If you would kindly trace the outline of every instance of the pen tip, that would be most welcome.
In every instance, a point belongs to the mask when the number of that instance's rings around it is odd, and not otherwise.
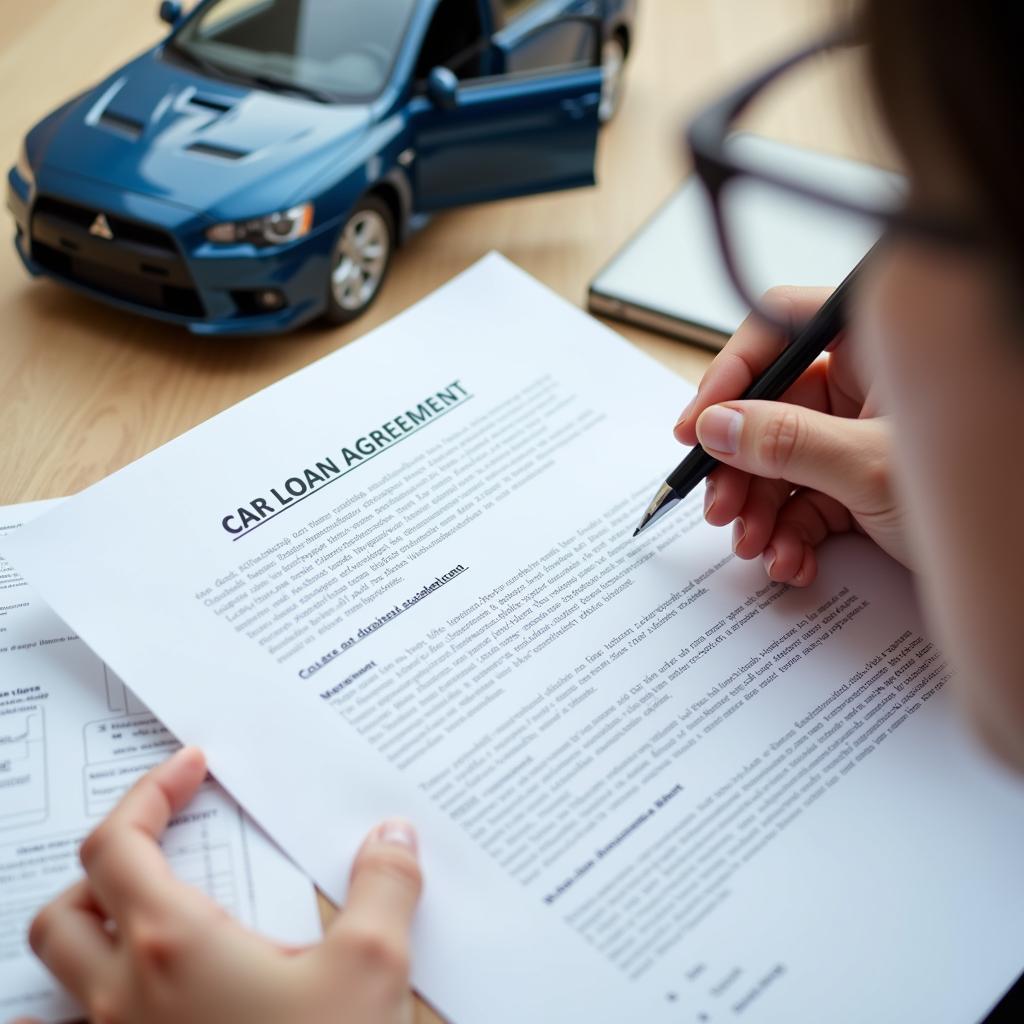
[[[640,532],[640,528],[638,527],[634,532],[632,536],[635,538]]]

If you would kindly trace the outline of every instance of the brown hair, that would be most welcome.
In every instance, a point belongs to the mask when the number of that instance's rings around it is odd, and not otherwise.
[[[1024,6],[1012,0],[865,0],[861,15],[869,53],[869,71],[879,107],[908,166],[912,181],[933,181],[937,175],[955,179],[969,196],[969,211],[985,231],[1011,250],[1015,264],[1024,265],[1024,191],[1019,161],[1023,156],[1019,121],[1024,107],[1024,65],[1019,48],[1024,37]]]

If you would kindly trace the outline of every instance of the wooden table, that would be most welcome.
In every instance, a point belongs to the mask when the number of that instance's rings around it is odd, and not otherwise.
[[[589,279],[671,191],[683,173],[679,129],[689,114],[724,85],[818,30],[831,5],[809,0],[642,0],[623,108],[599,140],[598,187],[463,209],[438,216],[399,251],[379,301],[363,319],[342,329],[316,325],[286,336],[267,339],[198,339],[183,330],[110,309],[46,281],[30,281],[10,244],[0,245],[0,504],[70,494],[89,485],[245,397],[361,335],[425,295],[491,249],[497,249],[571,301],[582,304]],[[42,115],[160,37],[156,0],[38,0],[6,5],[0,29],[0,152],[12,162],[25,130]],[[836,117],[836,83],[802,91],[780,110],[771,128],[780,138],[841,152],[859,151]],[[631,341],[686,378],[696,381],[710,358],[707,351],[640,330],[619,327]],[[420,1004],[420,1023],[438,1019]]]

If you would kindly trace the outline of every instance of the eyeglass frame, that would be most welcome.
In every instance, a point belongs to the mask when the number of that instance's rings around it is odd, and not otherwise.
[[[830,34],[776,62],[730,90],[695,115],[686,128],[685,141],[695,173],[707,192],[720,253],[731,283],[744,303],[770,324],[789,330],[794,326],[779,319],[747,286],[738,264],[722,207],[722,192],[731,181],[745,177],[765,183],[818,203],[878,221],[883,225],[881,235],[904,234],[943,245],[974,246],[979,240],[979,231],[967,222],[948,216],[927,214],[903,208],[896,210],[858,203],[737,160],[726,151],[733,124],[767,86],[798,64],[835,49],[864,44],[855,32],[845,29]]]

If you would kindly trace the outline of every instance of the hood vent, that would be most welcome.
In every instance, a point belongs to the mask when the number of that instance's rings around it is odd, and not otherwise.
[[[133,139],[137,139],[141,136],[144,126],[143,122],[108,110],[99,117],[99,124],[127,135]]]
[[[195,142],[187,147],[188,151],[221,159],[234,161],[239,160],[249,155],[249,152],[203,142]]]
[[[221,101],[210,98],[203,97],[197,94],[193,94],[188,101],[191,105],[218,112],[219,113],[225,113],[232,109],[231,105]]]

